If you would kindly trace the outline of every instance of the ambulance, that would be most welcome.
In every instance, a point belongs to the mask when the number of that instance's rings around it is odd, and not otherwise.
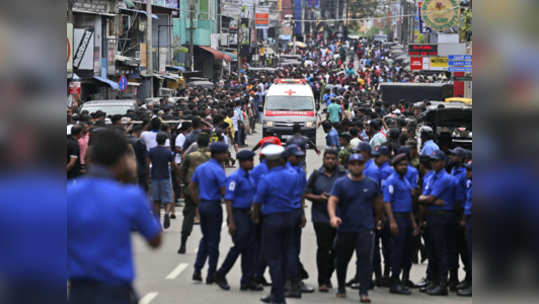
[[[267,92],[263,112],[263,137],[270,136],[275,136],[281,139],[281,141],[285,142],[292,137],[292,129],[295,124],[301,125],[301,133],[312,140],[316,145],[316,135],[317,119],[315,101],[311,87],[305,79],[275,79],[274,82]]]

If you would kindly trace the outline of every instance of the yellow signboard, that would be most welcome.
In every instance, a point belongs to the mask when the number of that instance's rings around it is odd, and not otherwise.
[[[141,43],[140,46],[140,66],[142,67],[146,67],[147,65],[147,52],[146,43]]]
[[[448,57],[430,57],[430,67],[433,68],[448,68],[449,60],[448,62]]]
[[[459,12],[459,6],[456,0],[424,0],[422,6],[422,18],[425,24],[431,29],[437,31],[444,31],[448,30],[455,25],[458,20]]]

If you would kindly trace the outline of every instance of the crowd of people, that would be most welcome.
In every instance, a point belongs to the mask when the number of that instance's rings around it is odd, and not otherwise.
[[[202,234],[194,267],[193,280],[202,282],[202,269],[208,259],[206,282],[230,290],[226,276],[241,254],[241,290],[260,291],[270,284],[263,275],[268,267],[271,279],[271,293],[260,300],[269,303],[285,303],[285,297],[300,298],[302,293],[314,291],[302,281],[309,276],[300,260],[302,229],[306,225],[305,206],[310,202],[312,224],[316,233],[318,290],[327,293],[334,287],[330,277],[337,272],[337,297],[345,297],[347,287],[359,290],[361,303],[369,303],[368,289],[387,286],[391,293],[410,295],[413,287],[432,295],[448,295],[448,289],[464,296],[471,296],[472,269],[471,262],[471,151],[434,142],[436,130],[419,122],[419,116],[427,104],[413,105],[407,101],[389,106],[382,103],[378,88],[381,82],[422,82],[445,81],[445,75],[424,76],[408,71],[393,59],[388,45],[368,40],[351,41],[319,40],[308,44],[307,48],[297,50],[302,57],[302,65],[282,67],[274,73],[259,71],[227,76],[216,83],[215,89],[189,88],[178,90],[174,104],[164,97],[157,105],[148,104],[122,115],[107,116],[104,112],[89,113],[68,109],[67,175],[68,179],[68,263],[73,303],[118,303],[98,297],[108,292],[101,287],[120,286],[114,297],[132,296],[133,263],[130,251],[129,231],[136,228],[154,248],[160,245],[160,224],[167,230],[175,218],[176,200],[184,197],[181,238],[177,254],[184,254],[194,225],[199,222]],[[254,136],[265,94],[275,78],[299,78],[308,80],[321,111],[319,125],[326,134],[326,144],[322,154],[322,166],[312,172],[305,172],[305,157],[309,141],[298,133],[284,145],[278,137],[266,137],[252,150],[246,149],[246,136]],[[228,230],[234,244],[218,268],[219,247],[225,203]],[[428,267],[423,282],[410,281],[411,265],[428,260]],[[355,250],[357,271],[349,281],[346,270]],[[467,276],[459,282],[459,257]],[[256,149],[260,149],[260,163],[255,166]],[[237,168],[226,177],[225,167]]]

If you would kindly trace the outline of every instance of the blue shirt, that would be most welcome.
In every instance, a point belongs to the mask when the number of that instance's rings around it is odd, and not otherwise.
[[[226,186],[226,174],[224,170],[218,161],[212,158],[206,162],[198,166],[193,174],[192,181],[198,184],[199,192],[199,199],[209,201],[220,201],[222,197],[221,195],[220,188]]]
[[[329,148],[330,147],[334,146],[338,148],[340,145],[338,134],[337,130],[336,129],[332,127],[332,128],[328,133],[326,136],[326,144]]]
[[[423,195],[432,195],[446,202],[445,206],[428,205],[429,210],[455,210],[455,181],[454,177],[447,173],[445,169],[441,169],[439,173],[434,173],[428,180],[426,186],[423,191]]]
[[[146,195],[140,187],[131,185],[125,185],[108,178],[94,177],[85,177],[67,185],[67,228],[68,278],[84,278],[110,284],[131,283],[134,278],[134,271],[133,256],[131,248],[131,229],[136,226],[139,232],[148,240],[155,238],[160,230],[159,224],[155,219],[150,210],[150,204]]]
[[[346,171],[342,167],[337,167],[333,175],[330,177],[324,173],[325,171],[323,167],[322,167],[311,174],[307,183],[306,193],[312,193],[310,194],[320,195],[325,192],[325,193],[329,194],[336,180],[341,177],[346,175]],[[311,212],[311,218],[314,223],[329,223],[329,217],[327,209],[327,202],[320,202],[314,201],[312,205]]]
[[[283,212],[292,212],[296,209],[293,202],[298,186],[299,181],[298,174],[282,166],[279,166],[272,169],[262,177],[258,185],[254,201],[257,203],[261,204],[261,211],[264,215]]]
[[[148,156],[150,159],[152,165],[151,170],[151,179],[156,180],[169,179],[170,176],[169,171],[169,163],[174,162],[174,153],[170,149],[163,146],[158,146],[149,150]]]
[[[363,175],[364,175],[372,179],[378,183],[379,186],[381,182],[380,174],[380,170],[378,166],[376,164],[373,159],[372,159],[367,162],[366,161],[364,172],[363,170]]]
[[[395,171],[393,167],[388,164],[390,163],[386,162],[382,164],[379,169],[380,171],[380,179],[381,181],[380,186],[382,186],[383,182],[392,175]]]
[[[245,209],[251,207],[256,189],[254,181],[251,175],[247,173],[243,169],[239,168],[232,173],[227,179],[226,183],[227,185],[226,187],[225,200],[229,200],[232,201],[232,207]]]
[[[383,189],[383,198],[384,202],[391,203],[393,212],[412,212],[412,201],[411,192],[413,187],[406,177],[401,177],[396,171],[384,182]]]
[[[263,159],[260,163],[251,170],[250,174],[254,181],[255,188],[257,188],[260,181],[263,176],[269,172],[269,170],[266,164],[266,161],[264,160]]]
[[[418,170],[414,167],[410,165],[408,165],[407,171],[405,175],[405,177],[412,187],[412,188],[416,188],[420,185],[418,185],[419,181],[419,174]],[[390,174],[395,174],[396,172],[392,166],[392,173]]]
[[[463,167],[453,167],[451,171],[451,175],[455,177],[456,183],[456,194],[455,192],[456,197],[456,201],[459,202],[463,203],[466,199],[466,184],[467,180],[466,175],[466,169]]]
[[[464,206],[464,214],[467,215],[471,215],[472,213],[472,180],[468,179],[467,181],[466,179],[466,198]]]
[[[433,140],[429,140],[424,143],[424,144],[420,154],[422,155],[433,156],[433,152],[439,150],[439,147]]]
[[[337,208],[337,216],[341,217],[342,223],[338,230],[342,232],[357,232],[366,229],[370,230],[374,229],[374,217],[373,200],[378,196],[380,191],[377,183],[369,177],[365,177],[360,181],[352,181],[348,176],[344,176],[336,180],[330,194],[339,198],[339,202]]]
[[[301,202],[306,189],[306,173],[302,166],[301,165],[295,166],[293,166],[289,163],[287,163],[286,166],[289,170],[291,170],[298,175],[298,184],[296,188],[295,195],[294,205],[296,209],[302,208],[301,207]]]

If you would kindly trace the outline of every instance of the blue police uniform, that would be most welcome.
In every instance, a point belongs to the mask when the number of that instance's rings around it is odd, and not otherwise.
[[[360,181],[352,181],[348,176],[344,176],[336,180],[330,194],[337,197],[339,201],[337,208],[337,214],[342,220],[342,225],[338,228],[336,245],[337,255],[337,272],[339,291],[345,290],[346,272],[350,259],[355,249],[357,257],[356,270],[359,275],[360,284],[359,291],[360,295],[367,295],[372,276],[373,259],[372,254],[374,239],[374,217],[373,200],[379,196],[380,191],[378,183],[370,178],[366,177]]]
[[[262,278],[266,268],[267,264],[266,264],[262,250],[262,224],[258,224],[256,227],[256,241],[255,276],[258,278]],[[256,166],[251,170],[250,174],[253,179],[255,189],[257,189],[260,182],[263,176],[269,172],[269,170],[266,164],[266,160],[264,159]],[[261,223],[263,220],[261,218]]]
[[[260,163],[251,170],[250,174],[253,179],[255,186],[256,187],[257,187],[262,177],[269,172],[269,170],[266,164],[266,161],[264,160],[263,159]]]
[[[465,229],[461,229],[458,225],[455,227],[456,239],[456,250],[450,250],[455,252],[456,256],[451,258],[452,262],[450,266],[451,273],[451,277],[454,281],[458,280],[459,256],[461,257],[468,280],[469,278],[468,272],[469,273],[471,269],[471,260],[468,259],[469,254],[466,241],[466,233]],[[466,174],[466,169],[461,166],[458,167],[454,166],[451,170],[451,174],[455,180],[455,202],[459,203],[461,207],[463,207],[466,199],[466,185],[467,181]]]
[[[209,255],[209,260],[208,277],[211,278],[214,274],[216,270],[219,254],[219,247],[221,228],[223,218],[221,202],[222,196],[219,188],[226,187],[226,174],[222,166],[216,159],[213,158],[197,167],[191,181],[198,184],[200,204],[198,205],[200,217],[200,223],[202,234],[202,238],[200,241],[196,261],[194,267],[196,272],[200,272],[206,261]]]
[[[241,285],[246,286],[250,283],[254,275],[254,266],[256,255],[256,228],[250,217],[249,213],[251,208],[256,188],[252,176],[247,172],[240,168],[235,171],[227,178],[227,182],[225,200],[232,202],[232,210],[236,231],[232,238],[234,246],[229,251],[223,263],[217,273],[221,276],[226,276],[236,261],[240,254],[242,255],[242,270]]]
[[[88,176],[67,185],[67,240],[67,265],[68,277],[71,283],[70,301],[74,303],[126,303],[132,291],[131,283],[134,279],[134,266],[131,247],[131,229],[137,227],[139,232],[148,240],[154,239],[160,232],[160,225],[152,215],[149,202],[146,195],[140,187],[133,185],[125,185],[113,180],[107,169],[92,165]]]
[[[469,261],[472,261],[472,241],[473,237],[472,232],[472,180],[468,179],[466,182],[466,199],[464,207],[464,213],[466,217],[466,234],[468,249],[468,257]],[[471,275],[472,271],[472,267],[469,268],[469,274]]]
[[[449,267],[454,264],[453,260],[456,256],[456,237],[455,228],[456,224],[455,207],[455,179],[443,169],[438,172],[435,172],[428,178],[427,183],[423,191],[423,195],[432,195],[443,200],[446,203],[442,206],[429,205],[426,219],[429,227],[429,241],[431,245],[432,260],[429,264],[432,279],[443,287],[446,286]]]
[[[284,294],[284,283],[286,278],[287,262],[288,262],[287,255],[290,246],[293,241],[292,235],[298,222],[297,212],[295,212],[294,199],[296,196],[298,184],[298,175],[290,170],[282,166],[277,166],[264,175],[257,187],[257,191],[254,200],[256,203],[261,205],[261,210],[263,217],[262,221],[263,241],[263,252],[270,269],[272,284],[271,294],[274,302],[281,303],[285,303]]]
[[[434,151],[435,151],[439,150],[439,146],[432,140],[429,140],[425,142],[421,151],[420,155],[431,156],[433,155]]]
[[[413,227],[410,215],[413,209],[413,206],[411,193],[414,188],[405,175],[403,178],[395,171],[385,182],[383,188],[383,199],[385,203],[390,203],[396,223],[398,227],[398,236],[391,235],[391,258],[390,258],[393,283],[397,283],[399,278],[402,268],[409,263],[412,241],[412,233]]]

